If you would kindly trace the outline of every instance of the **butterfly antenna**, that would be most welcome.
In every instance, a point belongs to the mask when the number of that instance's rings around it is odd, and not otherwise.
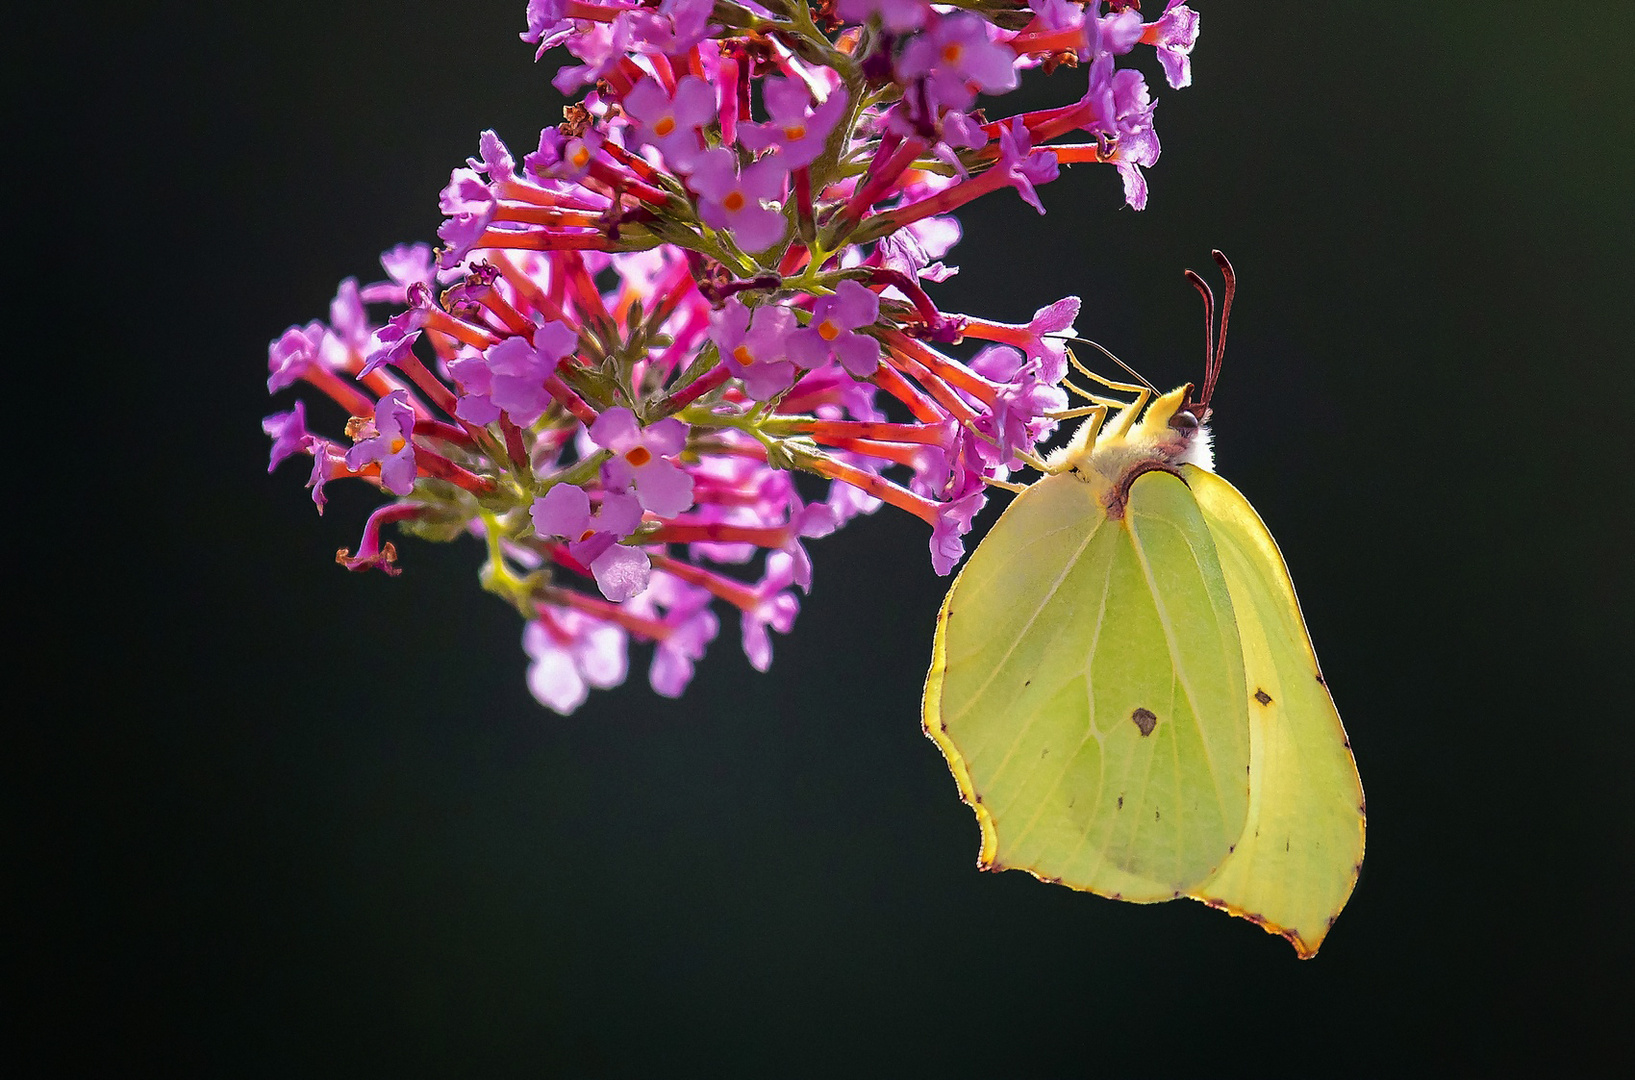
[[[1212,250],[1211,255],[1221,270],[1224,278],[1224,290],[1219,331],[1213,358],[1213,364],[1207,372],[1203,398],[1203,404],[1207,411],[1222,365],[1227,337],[1228,322],[1236,291],[1236,277],[1234,268],[1221,250]]]
[[[1201,413],[1199,420],[1207,420],[1210,411],[1209,406],[1220,372],[1226,339],[1228,320],[1236,289],[1236,275],[1227,257],[1220,250],[1212,250],[1211,254],[1223,273],[1225,288],[1219,332],[1217,337],[1213,318],[1214,300],[1212,291],[1198,274],[1189,269],[1184,272],[1186,279],[1204,299],[1206,327],[1206,367],[1202,392],[1197,403]]]

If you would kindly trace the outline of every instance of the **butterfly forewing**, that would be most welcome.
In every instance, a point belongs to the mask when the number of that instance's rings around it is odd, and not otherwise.
[[[1241,656],[1229,600],[1207,527],[1183,483],[1157,471],[1136,480],[1123,516],[1109,520],[1090,487],[1067,473],[1042,479],[1017,498],[977,550],[945,601],[926,693],[926,721],[983,825],[983,863],[1021,869],[1083,889],[1138,900],[1167,899],[1202,882],[1224,860],[1241,832],[1248,805],[1248,733]]]

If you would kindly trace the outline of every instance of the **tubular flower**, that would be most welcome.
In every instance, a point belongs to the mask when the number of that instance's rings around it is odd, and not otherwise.
[[[291,326],[268,345],[268,391],[317,390],[349,415],[344,439],[314,432],[303,400],[264,420],[271,466],[310,457],[306,486],[322,511],[328,483],[358,479],[389,494],[337,561],[351,571],[402,572],[387,526],[428,539],[476,538],[487,552],[479,580],[523,615],[529,688],[544,705],[564,714],[627,677],[632,647],[650,647],[649,682],[659,695],[681,695],[730,609],[737,609],[743,652],[758,671],[772,663],[771,632],[790,633],[814,572],[806,544],[888,504],[925,522],[934,569],[951,572],[991,485],[1027,463],[1067,410],[1064,345],[1080,302],[1051,296],[1027,324],[941,310],[928,290],[957,271],[941,261],[960,237],[959,207],[1008,186],[1043,213],[1042,189],[1073,164],[1111,165],[1132,208],[1143,208],[1159,149],[1148,83],[1123,57],[1151,48],[1171,88],[1189,85],[1199,16],[1175,0],[1151,23],[1130,3],[1010,0],[962,11],[915,0],[830,0],[750,5],[697,0],[529,0],[522,37],[544,55],[563,48],[571,57],[552,82],[582,99],[515,156],[495,131],[483,131],[440,195],[439,247],[404,243],[382,254],[380,274],[342,281],[325,320]],[[991,120],[975,106],[1067,61],[1089,71],[1078,99]]]

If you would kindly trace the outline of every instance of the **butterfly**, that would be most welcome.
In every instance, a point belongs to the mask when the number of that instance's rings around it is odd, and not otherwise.
[[[1236,279],[1228,260],[1215,251],[1226,281],[1219,335],[1214,335],[1213,296],[1200,276],[1186,273],[1205,301],[1207,362],[1201,394],[1190,383],[1167,393],[1101,378],[1074,361],[1078,370],[1129,401],[1077,391],[1094,402],[1071,442],[1044,462],[1044,476],[1017,494],[954,580],[940,611],[922,706],[925,731],[939,746],[981,829],[979,868],[1025,870],[1038,878],[1116,899],[1144,903],[1191,897],[1285,936],[1303,959],[1314,955],[1354,888],[1363,857],[1366,807],[1350,745],[1319,667],[1284,560],[1251,503],[1213,471],[1209,404],[1220,369]]]

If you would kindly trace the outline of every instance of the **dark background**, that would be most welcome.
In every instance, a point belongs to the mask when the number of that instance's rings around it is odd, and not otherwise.
[[[297,466],[266,476],[265,395],[265,344],[290,323],[322,316],[341,276],[372,276],[381,249],[434,233],[437,189],[492,125],[521,153],[559,108],[520,31],[523,1],[68,7],[16,32],[7,66],[10,276],[12,658],[6,887],[13,1060],[193,1075],[1373,1075],[1410,1062],[1457,1074],[1590,1066],[1627,1043],[1632,867],[1630,336],[1635,8],[1629,5],[1224,3],[1205,0],[1195,88],[1159,92],[1163,153],[1146,213],[1123,210],[1112,171],[1082,166],[1044,190],[1046,218],[1001,193],[967,214],[960,275],[934,292],[944,307],[1016,320],[1069,291],[1086,298],[1079,325],[1165,386],[1199,374],[1199,306],[1179,273],[1225,248],[1243,279],[1216,416],[1220,469],[1256,504],[1284,548],[1369,793],[1369,855],[1355,894],[1317,960],[1299,963],[1286,943],[1192,903],[1128,906],[973,868],[978,833],[917,713],[938,599],[921,523],[886,510],[814,545],[817,585],[767,676],[744,661],[731,618],[683,701],[651,695],[644,672],[563,720],[528,697],[517,616],[476,588],[477,545],[401,542],[403,577],[343,574],[331,554],[355,543],[371,498],[340,484],[325,518],[314,515]],[[1083,74],[1061,72],[1033,100],[1067,101]]]

